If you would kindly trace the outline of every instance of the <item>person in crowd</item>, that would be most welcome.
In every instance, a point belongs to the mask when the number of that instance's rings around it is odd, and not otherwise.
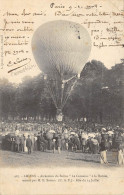
[[[79,139],[77,136],[78,135],[74,136],[71,138],[72,146],[72,152],[76,151],[75,152],[77,151],[77,148],[78,150],[80,146]]]
[[[58,151],[59,155],[61,152],[61,136],[59,135],[57,139],[57,143]]]
[[[24,151],[28,152],[30,154],[33,148],[34,151],[38,150],[43,149],[42,151],[45,151],[45,148],[55,151],[57,149],[60,154],[62,149],[63,150],[67,150],[74,151],[78,150],[83,152],[84,153],[88,151],[89,153],[96,154],[100,151],[100,162],[103,164],[107,164],[107,158],[106,156],[107,150],[112,152],[115,150],[117,151],[117,155],[118,157],[117,162],[119,165],[123,164],[123,156],[124,148],[123,150],[124,144],[123,146],[124,140],[124,129],[117,128],[111,127],[111,129],[106,126],[100,126],[99,128],[95,126],[91,126],[88,122],[83,126],[76,122],[76,124],[73,123],[67,124],[50,123],[46,123],[46,122],[40,124],[36,123],[29,123],[27,122],[22,125],[21,124],[16,122],[15,125],[13,122],[13,125],[4,123],[3,127],[7,133],[2,139],[2,149],[4,149],[14,151],[14,144],[17,152]],[[24,133],[20,131],[27,131],[25,130],[30,131],[29,133],[31,137],[28,137],[28,140],[24,139],[24,136],[19,137],[17,133],[24,135],[22,134]],[[9,134],[12,127],[12,132],[16,131],[15,132],[15,136],[14,134],[15,141],[13,140]],[[48,133],[50,129],[52,129],[54,133],[50,133],[51,138],[47,136],[47,132]],[[32,133],[34,133],[34,130],[37,131],[38,136],[34,135],[32,137]],[[25,133],[25,137],[27,138],[28,133]],[[0,132],[3,133],[4,135],[4,132]],[[81,135],[83,134],[84,136]],[[29,147],[31,146],[32,148]]]
[[[124,163],[124,148],[122,143],[121,142],[118,146],[117,155],[117,161],[118,165],[123,165]]]
[[[68,139],[65,139],[65,145],[67,152],[69,147],[68,143]]]
[[[119,131],[118,136],[116,136],[115,143],[116,143],[117,155],[117,164],[121,165],[124,164],[124,155],[123,151],[124,153],[123,142],[123,138],[121,132],[120,133]]]
[[[26,145],[28,149],[28,154],[31,154],[32,141],[30,137],[30,135],[28,135],[28,137],[26,141]]]
[[[20,139],[21,152],[24,152],[24,143],[25,139],[24,134],[23,134]]]
[[[108,164],[107,157],[107,145],[105,137],[102,137],[102,139],[100,145],[100,163],[103,164]]]
[[[26,144],[26,137],[24,135],[24,152],[27,152],[28,150]]]
[[[112,135],[109,135],[108,140],[108,150],[110,151],[112,148],[112,144],[113,138],[112,140]]]
[[[11,151],[13,151],[14,153],[15,149],[15,138],[13,137],[11,137]]]
[[[18,134],[15,141],[16,149],[17,150],[15,151],[20,152],[20,139]]]
[[[98,142],[100,145],[101,142],[101,138],[102,140],[101,135],[102,134],[98,134],[97,137]]]
[[[45,151],[47,147],[46,146],[46,141],[43,136],[42,133],[39,139],[40,145],[40,151],[44,151],[43,152]]]
[[[37,150],[40,151],[40,134],[38,134],[37,139]]]
[[[54,137],[53,142],[53,153],[55,153],[56,147],[56,139]]]
[[[117,142],[118,138],[118,132],[116,130],[113,138],[113,148],[116,149],[117,149],[118,145],[117,143],[118,141]]]
[[[34,136],[33,133],[30,137],[32,141],[32,144],[31,151],[34,151]]]
[[[92,146],[93,144],[91,139],[93,138],[89,137],[87,141],[88,153],[93,153],[92,149],[93,147]]]
[[[121,145],[123,141],[123,136],[122,138],[121,133],[120,131],[117,135],[115,141],[117,150],[119,147],[119,145]]]
[[[93,140],[92,138],[92,148],[93,154],[97,154],[98,152],[99,144],[97,139],[96,136]]]
[[[68,149],[69,151],[73,151],[73,143],[72,136],[68,141]]]
[[[65,139],[63,136],[61,139],[61,149],[63,152],[66,148],[66,147],[65,144],[66,146]]]
[[[86,146],[87,142],[86,138],[82,138],[82,152],[85,153]]]
[[[37,151],[37,137],[35,133],[34,136],[34,151]]]

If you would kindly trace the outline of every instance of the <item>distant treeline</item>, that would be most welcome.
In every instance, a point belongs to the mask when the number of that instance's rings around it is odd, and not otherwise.
[[[121,64],[117,64],[110,69],[106,68],[103,63],[93,60],[87,63],[81,73],[80,78],[76,85],[63,110],[64,117],[72,119],[79,119],[86,117],[89,121],[102,123],[105,122],[122,124],[124,117],[124,59]],[[34,120],[38,119],[42,120],[44,118],[51,119],[55,119],[56,113],[56,109],[52,100],[47,90],[46,85],[44,78],[42,74],[41,74],[33,78],[29,77],[25,77],[22,82],[18,86],[11,83],[5,79],[0,80],[0,120],[16,119],[17,117],[20,119],[25,118]]]

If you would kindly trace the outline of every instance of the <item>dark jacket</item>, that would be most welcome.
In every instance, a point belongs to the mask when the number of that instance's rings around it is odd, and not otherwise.
[[[100,146],[100,151],[104,151],[107,150],[107,145],[106,141],[101,141]]]
[[[60,147],[61,147],[61,139],[59,137],[57,140],[57,146]]]
[[[29,149],[32,145],[32,140],[29,138],[28,137],[26,141],[26,145]]]

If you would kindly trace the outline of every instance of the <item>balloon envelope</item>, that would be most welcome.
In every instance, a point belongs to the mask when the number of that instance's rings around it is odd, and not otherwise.
[[[84,27],[77,23],[68,21],[58,20],[59,21],[54,21],[46,23],[42,25],[36,30],[32,39],[32,50],[36,61],[40,69],[45,73],[49,75],[54,74],[59,74],[63,77],[68,75],[68,78],[72,76],[73,74],[77,74],[80,73],[88,58],[90,53],[91,47],[91,40],[89,35],[87,31]]]
[[[55,21],[52,21],[44,24],[39,27],[35,32],[32,39],[32,50],[36,61],[40,69],[47,75],[47,79],[46,83],[50,94],[58,111],[60,110],[60,114],[69,96],[75,85],[76,81],[75,76],[79,74],[83,68],[89,56],[91,48],[91,40],[89,35],[87,31],[84,27],[77,23],[68,21],[59,20]],[[61,121],[63,117],[59,117],[58,120]]]

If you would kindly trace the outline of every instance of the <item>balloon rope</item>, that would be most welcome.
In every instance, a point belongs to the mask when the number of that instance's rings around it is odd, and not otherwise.
[[[53,80],[53,84],[52,82],[50,87],[55,103],[56,101],[56,107],[58,110],[58,105],[56,93],[56,89],[54,85],[55,84]],[[53,86],[53,87],[52,88],[52,86]]]
[[[61,107],[62,103],[61,102],[62,92],[62,88],[60,88],[59,83],[59,82],[56,82],[56,95],[58,98],[58,102],[57,100],[58,106],[59,107]],[[57,72],[59,76],[61,81],[60,82],[62,82],[62,71],[61,66],[59,71],[56,65],[55,67],[54,67]],[[57,80],[57,77],[56,78]],[[60,101],[59,102],[59,100],[60,100]]]
[[[71,93],[71,89],[69,93],[67,93],[67,98],[66,96],[64,103],[63,101],[62,110],[65,105]],[[76,79],[75,81],[71,88],[73,88],[75,85],[77,81]]]
[[[66,86],[64,93],[64,95],[62,103],[62,109],[64,106],[63,105],[66,100],[67,97],[70,90],[70,86]]]
[[[55,91],[56,101],[58,106],[57,107],[59,107],[58,103],[59,105],[59,89],[57,81],[57,79],[55,79]]]
[[[57,108],[58,106],[59,108],[59,103],[61,107],[61,102],[60,104],[59,100],[61,97],[61,93],[59,87],[59,82],[55,82],[56,86],[56,91],[55,89],[56,93],[56,101],[58,104]],[[55,70],[58,74],[61,79],[62,79],[61,76],[61,74],[56,65],[54,67]],[[57,75],[55,73],[56,77],[56,81],[57,79]],[[58,97],[58,98],[57,99],[57,97]],[[58,100],[58,101],[57,102],[57,100]]]
[[[67,80],[65,80],[65,84],[66,83],[76,77],[78,75],[76,75]]]
[[[61,84],[61,109],[62,107],[63,97],[65,88],[65,84],[63,84],[64,86],[63,88]]]
[[[63,106],[63,104],[64,103],[65,105],[64,101],[65,103],[66,99],[67,98],[68,99],[67,95],[68,97],[69,90],[70,92],[70,87],[72,87],[71,84],[72,86],[71,80],[72,82],[72,79],[76,77],[76,75],[72,77],[64,82],[65,83],[70,83],[70,86],[66,88],[65,95],[64,94],[65,97],[64,97],[62,102],[64,102],[62,103]]]
[[[56,102],[51,89],[50,88],[48,82],[47,85],[46,85],[49,92],[54,103],[56,108],[58,109]]]
[[[62,106],[60,107],[63,107],[63,103],[65,102],[65,98],[66,99],[69,92],[70,86],[69,85],[65,85],[64,91],[63,94]]]

